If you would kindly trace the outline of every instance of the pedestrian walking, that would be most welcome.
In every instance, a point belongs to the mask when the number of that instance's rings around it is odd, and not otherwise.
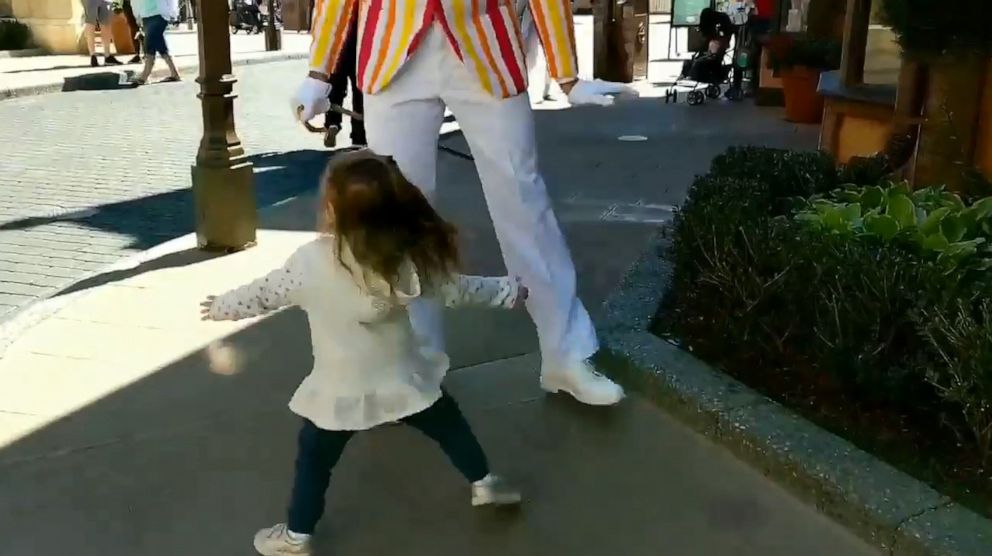
[[[127,63],[132,64],[136,64],[142,62],[141,54],[143,51],[143,37],[141,33],[141,28],[134,13],[130,0],[123,0],[122,7],[123,13],[127,21],[130,33],[135,45],[135,56]]]
[[[111,52],[113,41],[111,29],[111,21],[113,13],[110,0],[82,0],[84,11],[84,34],[90,59],[90,66],[98,67],[99,63],[96,53],[96,28],[99,26],[104,57],[104,64],[109,66],[122,65]]]
[[[356,72],[357,60],[357,18],[352,18],[351,23],[346,30],[347,34],[340,59],[330,77],[330,86],[329,100],[332,105],[342,106],[347,96],[350,81],[352,100],[352,110],[360,114],[364,112],[363,94],[358,85]],[[331,108],[325,115],[325,136],[324,143],[327,148],[335,148],[337,141],[337,136],[341,131],[343,120],[342,113]],[[353,146],[365,146],[367,142],[364,124],[360,119],[351,118],[351,141]]]
[[[201,304],[205,320],[235,320],[253,317],[292,305],[303,307],[309,319],[313,349],[313,368],[292,397],[288,407],[303,418],[287,522],[257,532],[253,546],[262,556],[311,555],[310,538],[325,509],[325,494],[333,470],[348,442],[358,432],[397,421],[413,427],[436,442],[470,485],[472,506],[518,504],[521,494],[491,472],[485,454],[454,399],[440,386],[449,364],[446,354],[419,344],[406,311],[413,300],[431,296],[448,307],[467,305],[514,309],[527,297],[527,290],[513,279],[456,275],[458,256],[455,229],[438,215],[418,188],[405,178],[393,160],[362,149],[337,158],[323,175],[321,207],[322,235],[298,249],[282,267],[255,281]]]
[[[144,35],[145,63],[142,73],[134,82],[137,86],[144,85],[150,76],[158,55],[160,55],[167,65],[171,74],[162,82],[175,82],[181,79],[177,69],[170,54],[165,35],[169,22],[177,16],[178,12],[177,0],[132,0],[132,6],[136,15],[141,18]]]

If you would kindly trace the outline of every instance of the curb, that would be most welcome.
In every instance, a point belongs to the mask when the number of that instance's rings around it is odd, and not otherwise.
[[[0,59],[9,59],[40,56],[45,55],[49,52],[42,48],[27,48],[29,49],[11,50],[0,50]]]
[[[668,243],[664,230],[654,239],[604,304],[604,317],[597,327],[603,348],[597,362],[602,369],[628,389],[640,393],[699,432],[727,448],[812,505],[887,553],[900,556],[987,556],[992,545],[992,522],[950,500],[926,485],[804,419],[649,331],[662,298],[669,286],[673,269],[664,256]]]
[[[66,78],[58,82],[48,83],[12,89],[0,89],[0,101],[39,95],[62,92],[65,85]],[[298,53],[281,53],[266,57],[237,60],[232,61],[232,67],[241,67],[267,63],[307,59],[310,54],[303,52]],[[199,71],[199,64],[179,68],[179,73],[185,76],[196,75]],[[163,68],[152,71],[151,78],[163,78],[169,75],[168,69]],[[123,79],[136,72],[129,70],[118,70],[114,73],[119,73]],[[71,80],[85,78],[86,74],[67,78]]]

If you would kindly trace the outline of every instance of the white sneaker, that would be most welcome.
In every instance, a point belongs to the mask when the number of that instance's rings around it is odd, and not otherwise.
[[[289,531],[286,524],[281,523],[269,528],[260,530],[254,537],[254,547],[261,556],[282,556],[286,555],[297,556],[312,556],[311,544],[309,535],[299,535],[300,538],[294,538]]]
[[[590,405],[605,406],[617,404],[625,397],[623,388],[597,371],[587,359],[558,367],[553,370],[544,369],[541,378],[541,388],[550,393],[567,392],[580,402]]]
[[[495,475],[491,474],[472,485],[472,505],[476,507],[485,505],[502,506],[516,505],[520,503],[522,499],[521,493],[510,485],[506,481]]]

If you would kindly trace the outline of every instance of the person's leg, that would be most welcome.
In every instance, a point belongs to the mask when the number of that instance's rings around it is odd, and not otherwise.
[[[336,67],[331,74],[329,83],[331,87],[329,98],[330,104],[341,107],[347,97],[349,76],[354,74],[354,69],[356,62],[355,44],[357,40],[356,27],[354,23],[349,28],[343,49]],[[336,146],[336,137],[341,130],[343,119],[342,114],[332,108],[325,115],[324,124],[325,130],[325,146],[329,148]],[[353,21],[358,19],[353,17]]]
[[[96,53],[95,39],[96,33],[96,27],[95,23],[86,23],[84,27],[84,34],[87,47],[87,51],[90,56],[94,56]]]
[[[100,6],[95,0],[83,0],[84,16],[84,36],[88,53],[90,57],[91,66],[96,67],[99,65],[96,56],[95,38],[96,32],[96,26],[99,20],[98,10]]]
[[[452,463],[472,486],[472,506],[497,505],[514,505],[521,502],[521,493],[499,477],[490,473],[488,462],[483,450],[456,402],[443,388],[441,398],[425,411],[403,418],[402,422],[417,429],[436,442]]]
[[[305,419],[298,437],[298,451],[295,467],[295,473],[287,521],[258,531],[254,538],[254,546],[257,552],[264,556],[284,556],[288,555],[311,556],[310,537],[324,511],[325,497],[331,474],[347,443],[353,435],[354,431],[324,431]]]
[[[436,442],[445,453],[451,462],[471,484],[477,482],[488,476],[490,471],[487,459],[483,450],[456,402],[446,391],[442,390],[442,397],[429,408],[421,412],[402,419],[403,422],[415,428]]]
[[[144,65],[141,74],[136,79],[137,84],[143,84],[147,82],[153,70],[156,59],[156,55],[152,52],[147,52],[144,61]]]
[[[140,34],[141,30],[133,11],[130,0],[124,0],[122,4],[122,9],[128,24],[130,34],[135,44],[135,56],[128,62],[132,64],[141,62],[142,42]]]
[[[570,253],[553,211],[538,165],[533,118],[527,94],[500,100],[487,94],[454,55],[449,55],[440,73],[445,84],[442,97],[459,122],[473,153],[497,236],[509,273],[520,277],[530,291],[527,307],[536,325],[543,360],[541,385],[550,392],[566,391],[584,403],[599,405],[615,404],[621,400],[624,392],[618,385],[596,373],[587,360],[599,349],[592,321],[576,293],[576,275]]]
[[[168,25],[168,21],[159,16],[161,28],[160,39],[158,46],[158,53],[162,55],[162,57],[170,71],[170,75],[169,80],[174,81],[179,81],[181,78],[176,66],[171,56],[167,40],[165,35],[165,31]]]
[[[105,3],[99,7],[100,27],[101,40],[104,54],[104,61],[105,65],[120,65],[120,63],[113,54],[111,47],[113,43],[112,27],[111,25],[113,13],[109,4]]]
[[[368,144],[364,121],[361,119],[351,118],[351,137],[353,145],[360,146]],[[356,79],[353,73],[351,77],[352,83],[352,109],[359,114],[364,114],[364,94],[359,88]]]
[[[360,114],[364,114],[364,104],[363,94],[358,85],[357,76],[357,18],[353,18],[351,34],[343,52],[342,64],[345,64],[344,70],[351,84],[352,102],[352,110]],[[366,145],[367,141],[364,123],[361,119],[350,118],[352,145]]]
[[[400,74],[381,92],[364,96],[365,126],[369,148],[379,154],[392,156],[406,177],[423,191],[429,201],[434,202],[437,159],[438,136],[444,119],[444,105],[440,99],[438,77],[429,48],[435,42],[434,48],[448,48],[442,32],[430,32],[412,59],[406,62]],[[433,349],[444,351],[442,308],[435,300],[420,298],[410,306],[411,323],[420,340]]]
[[[312,534],[324,511],[325,497],[333,468],[341,457],[347,443],[353,435],[354,431],[331,431],[320,429],[309,420],[305,420],[298,437],[298,453],[295,465],[295,475],[289,507],[287,511],[287,524],[290,531],[301,534]]]
[[[161,29],[161,22],[165,20],[160,16],[144,17],[142,23],[145,33],[145,58],[143,70],[136,80],[137,84],[142,84],[146,83],[152,72],[158,54],[161,49],[161,43],[165,39],[159,36],[164,29]]]

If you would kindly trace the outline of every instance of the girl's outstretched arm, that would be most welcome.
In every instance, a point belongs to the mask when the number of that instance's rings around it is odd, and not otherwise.
[[[202,305],[203,320],[238,320],[258,316],[294,304],[294,294],[303,287],[303,273],[298,254],[294,254],[283,266],[250,283],[213,298],[209,298]]]
[[[440,288],[441,299],[448,308],[466,305],[480,305],[489,307],[510,309],[518,307],[527,297],[527,288],[521,285],[519,280],[508,277],[485,277],[456,274]]]

